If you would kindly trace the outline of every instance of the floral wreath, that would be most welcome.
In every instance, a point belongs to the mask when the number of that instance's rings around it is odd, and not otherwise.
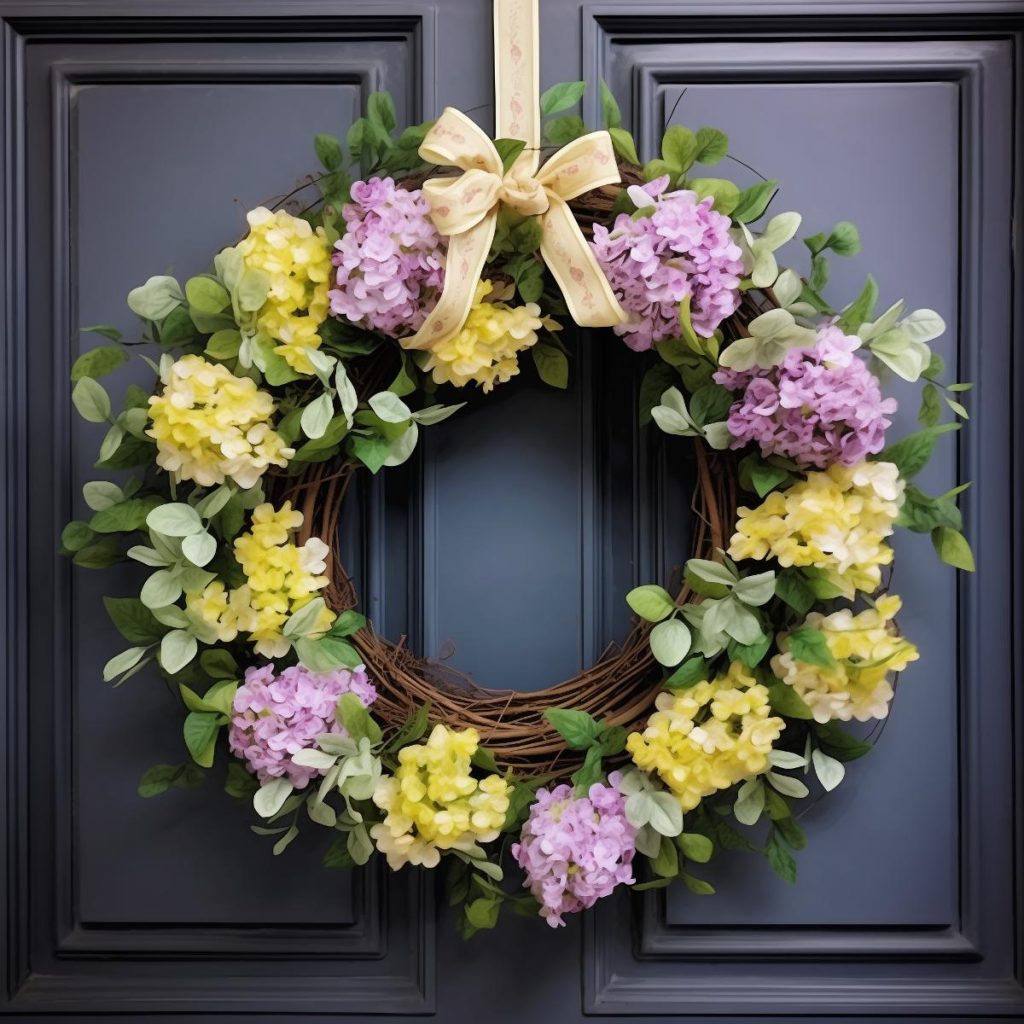
[[[128,305],[144,324],[140,343],[105,325],[84,328],[114,342],[81,354],[72,368],[74,405],[89,423],[109,423],[96,467],[125,474],[84,484],[91,517],[65,527],[62,548],[80,566],[99,569],[129,558],[152,569],[137,597],[105,598],[107,612],[131,646],[106,663],[103,679],[119,684],[153,663],[180,697],[187,762],[149,769],[138,787],[142,797],[199,784],[220,754],[230,796],[250,801],[280,855],[307,821],[334,833],[327,866],[363,865],[378,851],[392,868],[445,865],[465,935],[494,925],[504,904],[557,925],[621,885],[654,889],[679,877],[694,894],[714,891],[689,869],[722,848],[760,852],[783,879],[795,880],[794,852],[806,843],[792,802],[835,788],[872,741],[841,726],[886,718],[897,674],[919,656],[894,626],[901,599],[888,591],[894,527],[929,533],[940,558],[959,569],[974,569],[953,491],[930,497],[913,484],[941,435],[968,414],[927,343],[945,330],[938,314],[896,303],[877,316],[875,280],[839,310],[823,297],[830,257],[859,251],[858,231],[848,221],[808,238],[809,274],[778,266],[776,253],[801,227],[798,213],[766,214],[777,188],[769,179],[742,190],[727,179],[695,175],[727,157],[728,138],[715,128],[668,127],[657,158],[642,167],[611,92],[600,83],[605,130],[590,132],[573,112],[586,83],[559,83],[537,97],[537,0],[495,0],[497,140],[456,110],[399,132],[390,96],[375,92],[344,140],[317,135],[319,201],[293,213],[300,190],[247,214],[248,234],[184,284],[160,275],[129,292]],[[678,587],[644,584],[625,596],[638,621],[628,640],[573,679],[540,693],[489,692],[373,632],[334,545],[352,478],[406,462],[424,428],[459,411],[437,398],[475,383],[486,393],[520,373],[527,350],[542,382],[564,389],[570,365],[558,333],[562,321],[611,329],[649,365],[639,392],[640,418],[666,434],[693,438],[698,536]],[[119,414],[98,378],[117,369],[138,343],[157,349],[155,394],[129,385]],[[882,396],[880,377],[922,382],[919,432],[886,443],[896,399]],[[521,870],[523,887],[505,885],[510,864]]]

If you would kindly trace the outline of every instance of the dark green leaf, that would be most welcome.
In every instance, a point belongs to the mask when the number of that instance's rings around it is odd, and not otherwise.
[[[103,601],[109,617],[122,636],[131,644],[145,646],[157,642],[170,629],[155,618],[150,610],[137,598],[117,598],[104,596]]]
[[[869,753],[874,746],[870,743],[856,738],[843,730],[836,722],[816,723],[814,729],[820,747],[827,755],[844,762],[855,760]]]
[[[562,146],[580,137],[586,133],[586,125],[578,115],[567,115],[553,119],[547,123],[544,129],[544,136],[547,141],[555,145]]]
[[[937,439],[941,434],[959,429],[958,425],[952,423],[929,428],[913,433],[888,447],[878,456],[878,460],[894,463],[904,479],[910,479],[920,472],[931,458]]]
[[[314,148],[318,159],[327,171],[335,171],[343,165],[344,155],[340,141],[335,136],[325,133],[319,133],[314,136]]]
[[[664,391],[678,383],[678,375],[671,365],[664,362],[660,362],[650,366],[643,376],[639,390],[639,421],[641,425],[647,425],[651,420],[651,410],[660,403],[660,398]]]
[[[373,124],[382,128],[384,132],[389,133],[396,127],[396,115],[393,101],[389,93],[383,91],[371,93],[367,101],[367,118]]]
[[[790,816],[775,820],[775,828],[783,840],[794,850],[800,850],[806,848],[806,835],[794,819]]]
[[[116,346],[102,346],[84,353],[77,358],[71,369],[70,379],[77,382],[83,377],[97,378],[106,375],[124,364],[128,359],[128,354],[123,348]]]
[[[145,525],[148,514],[164,502],[159,496],[151,495],[144,498],[132,498],[94,513],[88,526],[96,532],[104,534],[122,532],[130,532],[141,529]]]
[[[869,274],[861,292],[855,300],[843,312],[838,322],[840,327],[849,334],[855,334],[861,325],[872,318],[878,295],[878,288],[875,279]]]
[[[786,568],[776,574],[776,595],[799,615],[805,615],[815,603],[816,598],[814,592],[804,576],[799,569]]]
[[[652,869],[660,877],[673,878],[678,875],[680,868],[677,848],[673,840],[662,835],[658,854],[651,862]]]
[[[495,147],[502,162],[503,172],[507,173],[525,148],[526,144],[524,140],[505,138],[500,138],[495,140]]]
[[[971,572],[975,571],[975,562],[969,543],[959,531],[947,526],[938,526],[931,533],[933,544],[942,561],[956,568]]]
[[[795,884],[797,873],[796,863],[792,855],[780,839],[774,827],[769,836],[766,851],[767,858],[772,868],[779,877],[791,884]]]
[[[737,204],[733,210],[731,216],[733,220],[739,223],[751,223],[759,219],[764,213],[776,190],[777,181],[769,180],[750,187],[741,192]]]
[[[224,789],[227,794],[236,799],[249,801],[259,787],[258,780],[251,774],[237,761],[232,760],[228,763]]]
[[[334,869],[348,869],[355,866],[355,862],[349,851],[346,837],[342,836],[332,842],[323,856],[322,863],[324,867]]]
[[[778,681],[768,687],[771,706],[778,713],[787,717],[806,720],[812,719],[813,715],[810,709],[792,686],[782,681]]]
[[[831,667],[835,666],[835,660],[830,651],[825,634],[820,630],[809,627],[803,627],[789,634],[787,645],[789,651],[796,660],[806,663],[824,667]]]
[[[711,895],[715,893],[714,887],[709,883],[701,879],[695,877],[685,872],[680,876],[687,888],[692,893],[699,895]]]
[[[690,400],[689,407],[691,415],[699,426],[705,426],[710,423],[720,422],[726,419],[734,400],[733,394],[719,384],[711,383],[701,387],[694,392]]]
[[[541,342],[534,345],[530,351],[539,376],[548,385],[561,389],[568,388],[568,361],[566,355],[555,346]]]
[[[149,798],[166,792],[174,782],[181,771],[182,765],[159,764],[147,770],[141,778],[137,788],[140,797]]]
[[[703,127],[697,131],[697,149],[694,162],[707,166],[713,165],[721,161],[726,155],[728,150],[728,136],[723,132],[715,128]]]
[[[709,665],[707,659],[701,656],[696,656],[685,660],[665,681],[665,686],[674,690],[687,689],[700,682],[707,681],[709,677]]]
[[[192,711],[187,715],[183,725],[183,733],[186,745],[195,762],[205,768],[212,767],[216,740],[222,718],[218,713]]]
[[[61,541],[64,548],[67,552],[77,552],[96,539],[96,533],[83,521],[72,521],[65,526],[61,534]]]
[[[908,483],[905,489],[903,502],[896,523],[917,532],[929,533],[937,527],[944,526],[956,530],[961,528],[962,518],[954,498],[947,496],[933,497],[924,493],[912,483]]]
[[[675,840],[676,844],[685,857],[697,863],[705,863],[710,860],[714,849],[712,841],[706,836],[698,833],[683,832]]]

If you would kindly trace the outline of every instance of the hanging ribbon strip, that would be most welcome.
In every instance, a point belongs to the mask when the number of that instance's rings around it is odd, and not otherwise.
[[[538,0],[494,0],[496,137],[523,140],[527,145],[507,172],[492,141],[475,123],[455,108],[447,107],[425,137],[418,152],[426,162],[462,169],[461,176],[428,179],[422,187],[436,228],[449,239],[445,279],[440,299],[417,333],[400,341],[408,349],[428,349],[447,341],[461,330],[472,306],[475,290],[493,239],[499,206],[503,204],[523,215],[540,217],[542,232],[541,255],[562,292],[572,319],[583,327],[609,327],[627,319],[569,207],[568,201],[591,189],[620,181],[610,135],[604,131],[589,133],[562,148],[538,170],[540,150],[538,39]]]

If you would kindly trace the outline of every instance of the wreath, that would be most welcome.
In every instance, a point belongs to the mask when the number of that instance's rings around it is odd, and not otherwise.
[[[126,300],[143,323],[140,340],[103,325],[83,329],[109,339],[73,363],[73,404],[89,423],[109,423],[96,467],[118,474],[83,486],[91,517],[65,527],[62,550],[88,569],[129,560],[151,569],[138,596],[104,599],[111,618],[131,646],[108,661],[102,676],[116,685],[154,664],[174,692],[189,760],[150,768],[138,787],[142,797],[199,784],[220,756],[229,795],[250,802],[280,855],[307,823],[331,831],[327,866],[363,865],[378,851],[391,869],[444,864],[465,935],[494,925],[504,904],[556,924],[622,885],[657,888],[678,877],[696,894],[714,891],[690,870],[722,848],[756,851],[790,882],[805,838],[794,811],[801,799],[836,788],[848,762],[870,751],[874,734],[843,725],[885,720],[898,673],[919,656],[894,625],[901,599],[889,591],[895,527],[928,533],[945,563],[973,570],[954,491],[930,497],[912,483],[940,438],[968,414],[927,343],[945,330],[937,313],[896,303],[877,316],[875,280],[841,309],[824,296],[830,257],[858,252],[858,232],[849,221],[807,238],[809,272],[780,267],[776,254],[801,228],[798,213],[768,214],[777,183],[764,179],[742,190],[729,179],[697,175],[727,158],[728,138],[715,128],[668,127],[657,158],[642,166],[612,93],[601,83],[604,131],[589,132],[574,112],[586,83],[559,83],[537,97],[536,3],[496,0],[497,139],[455,110],[399,132],[390,96],[375,92],[343,142],[325,133],[314,140],[323,172],[247,216],[247,234],[181,287],[173,276],[152,276]],[[574,678],[537,693],[494,692],[374,631],[337,551],[353,479],[402,464],[414,454],[420,430],[459,412],[458,389],[503,387],[523,369],[527,351],[542,382],[564,389],[570,365],[559,331],[565,322],[611,330],[647,363],[637,402],[648,428],[690,439],[695,478],[696,545],[678,580],[640,585],[625,596],[637,623],[624,642]],[[921,384],[920,430],[894,442],[885,436],[897,404],[880,382],[892,376]],[[119,368],[136,348],[158,379],[152,394],[132,383],[117,414],[99,377]],[[504,878],[515,864],[523,887]]]

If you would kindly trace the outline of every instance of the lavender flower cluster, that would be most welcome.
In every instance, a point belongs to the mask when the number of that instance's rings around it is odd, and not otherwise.
[[[833,322],[819,327],[815,346],[790,350],[780,365],[767,369],[754,368],[748,371],[718,370],[713,379],[728,389],[744,393],[731,407],[727,422],[734,450],[752,442],[759,444],[762,456],[779,455],[792,459],[802,467],[823,469],[836,463],[851,466],[882,450],[890,416],[898,408],[895,398],[882,398],[878,381],[861,358],[853,354],[860,344],[858,337],[845,335]]]
[[[563,784],[551,790],[539,789],[518,843],[512,845],[512,854],[526,875],[526,884],[541,905],[540,914],[552,928],[564,924],[562,915],[591,907],[597,900],[610,894],[619,884],[633,884],[632,862],[635,854],[635,829],[625,817],[625,798],[616,786],[619,773],[611,773],[608,785],[597,783],[591,786],[586,797],[574,798],[572,788]]]
[[[334,287],[330,291],[331,312],[361,326],[396,338],[417,331],[434,305],[444,281],[442,242],[429,216],[429,207],[419,190],[399,189],[391,178],[372,178],[368,182],[356,181],[351,188],[351,202],[342,208],[346,231],[336,243],[332,261],[337,268]]]
[[[343,693],[352,692],[368,707],[378,696],[363,667],[317,674],[300,665],[277,672],[272,665],[246,668],[244,683],[236,691],[228,739],[231,752],[247,762],[249,768],[262,782],[286,775],[296,788],[303,788],[319,772],[315,769],[294,764],[290,757],[301,750],[314,747],[317,736],[324,733],[344,733],[343,725],[335,719],[337,700]]]
[[[666,175],[641,187],[650,198],[654,213],[636,218],[620,213],[611,230],[595,224],[592,247],[620,303],[631,315],[630,322],[613,328],[635,352],[649,349],[655,342],[680,335],[680,303],[689,296],[691,320],[696,333],[709,338],[721,322],[738,309],[740,279],[743,269],[741,248],[729,237],[730,219],[712,209],[713,198],[698,199],[696,193],[686,190],[664,193],[669,180]]]

